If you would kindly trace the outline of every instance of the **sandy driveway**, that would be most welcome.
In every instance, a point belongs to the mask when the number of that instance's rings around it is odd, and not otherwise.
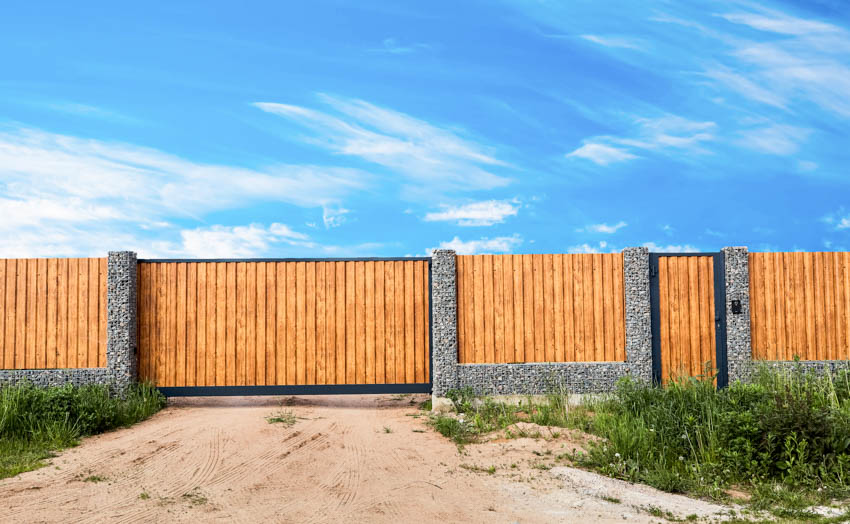
[[[548,440],[514,439],[470,446],[462,455],[452,443],[427,428],[414,403],[427,397],[339,396],[283,398],[298,419],[291,427],[269,423],[265,418],[281,410],[281,397],[179,399],[153,418],[131,428],[87,439],[78,447],[64,452],[47,467],[0,482],[0,514],[5,522],[440,522],[611,522],[658,521],[632,502],[631,488],[592,474],[558,467],[554,458],[572,445],[568,435]],[[681,497],[636,492],[647,504],[672,509],[680,515],[713,513],[721,508]]]

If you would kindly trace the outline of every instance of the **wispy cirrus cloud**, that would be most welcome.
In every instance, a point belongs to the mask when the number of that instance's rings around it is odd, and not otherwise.
[[[702,147],[702,143],[714,140],[716,124],[710,121],[693,121],[677,115],[668,114],[653,118],[641,117],[632,117],[627,131],[620,135],[602,135],[585,139],[582,146],[567,154],[566,156],[586,159],[603,166],[638,158],[638,153],[654,152],[661,154],[672,151],[686,151],[696,154],[708,152]]]
[[[620,36],[606,36],[591,34],[583,34],[579,36],[583,39],[605,47],[614,48],[619,48],[637,50],[643,50],[647,43],[632,38],[628,38]]]
[[[151,243],[139,235],[140,230],[155,230],[160,238],[176,234],[175,220],[200,221],[207,213],[239,208],[265,202],[275,202],[306,208],[338,209],[343,198],[366,187],[372,176],[357,169],[298,165],[273,165],[258,169],[198,163],[159,150],[132,145],[56,134],[31,128],[7,127],[0,129],[0,195],[0,232],[4,237],[3,252],[8,256],[48,256],[102,253],[104,247],[144,250]]]
[[[446,221],[455,222],[460,226],[489,226],[503,222],[507,217],[516,215],[519,207],[517,202],[493,200],[475,202],[454,206],[444,205],[442,211],[426,213],[424,221]]]
[[[340,155],[353,156],[383,167],[405,178],[408,183],[427,184],[441,187],[443,191],[490,189],[507,185],[511,179],[495,173],[493,169],[508,166],[505,162],[497,159],[489,148],[449,128],[441,127],[396,111],[374,105],[365,101],[320,95],[319,100],[329,107],[327,111],[273,102],[256,102],[254,106],[268,113],[279,116],[310,131],[312,135],[302,138],[307,142]]]

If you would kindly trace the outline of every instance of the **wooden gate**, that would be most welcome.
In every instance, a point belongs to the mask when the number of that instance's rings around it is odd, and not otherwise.
[[[140,378],[153,382],[167,395],[218,395],[430,392],[430,258],[397,259],[173,260],[144,260],[139,263],[139,354]]]
[[[704,375],[708,367],[709,373],[717,372],[717,383],[721,388],[727,384],[726,352],[725,292],[724,262],[722,254],[661,254],[651,253],[650,258],[652,331],[653,349],[653,378],[658,383],[666,383],[672,378]]]

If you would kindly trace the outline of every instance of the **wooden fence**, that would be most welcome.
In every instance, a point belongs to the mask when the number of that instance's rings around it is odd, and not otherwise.
[[[105,258],[84,258],[42,259],[0,259],[0,369],[40,369],[106,367],[106,278],[107,266]]]
[[[360,261],[312,262],[185,262],[173,263],[140,262],[139,302],[140,376],[160,386],[185,386],[428,383],[429,379],[429,270],[427,261]]]
[[[754,359],[777,360],[792,360],[796,356],[803,360],[850,360],[850,252],[797,252],[793,253],[749,253],[751,334]]]
[[[531,255],[470,255],[457,257],[459,363],[568,362],[591,361],[625,361],[625,328],[623,254],[537,254]]]

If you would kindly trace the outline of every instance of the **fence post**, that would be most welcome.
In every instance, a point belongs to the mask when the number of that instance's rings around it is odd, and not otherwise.
[[[137,256],[135,252],[123,251],[114,252],[110,250],[108,254],[107,275],[107,366],[113,388],[121,394],[133,383],[137,380],[138,357],[137,352]]]
[[[730,384],[737,380],[743,381],[747,380],[751,368],[752,358],[749,295],[749,282],[748,251],[746,247],[725,247],[721,251],[724,257],[725,267],[725,296],[727,343],[727,360],[728,380]],[[736,300],[740,301],[740,310],[736,307],[734,312],[732,303]]]
[[[649,250],[645,247],[637,247],[623,249],[624,288],[626,339],[626,357],[630,374],[638,379],[648,383],[652,382],[652,340],[650,286]]]
[[[439,249],[433,251],[431,267],[432,323],[431,327],[433,348],[432,361],[432,394],[434,398],[444,397],[449,390],[456,387],[458,355],[457,322],[456,254],[454,250],[445,250]]]

